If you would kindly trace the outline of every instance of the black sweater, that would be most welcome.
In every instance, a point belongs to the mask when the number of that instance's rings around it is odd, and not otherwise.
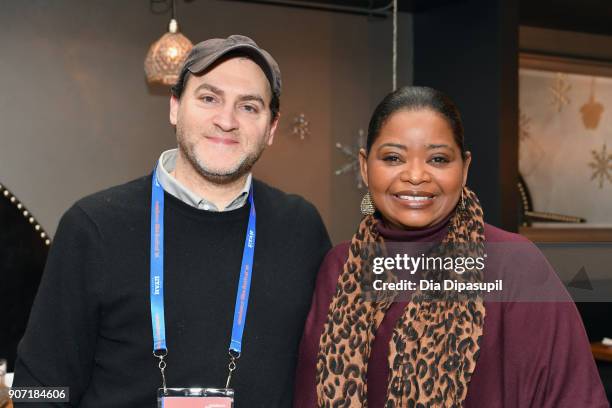
[[[156,403],[156,392],[161,383],[157,361],[152,355],[152,333],[149,294],[149,264],[151,175],[79,200],[61,219],[26,330],[18,350],[14,386],[69,386],[71,404],[83,407],[153,407]],[[330,244],[326,230],[316,209],[302,198],[287,194],[254,180],[254,196],[257,215],[257,235],[251,289],[241,357],[232,379],[237,408],[266,407],[287,407],[291,405],[297,350],[311,299],[316,272]],[[165,193],[165,301],[168,356],[166,374],[169,387],[224,387],[227,375],[228,351],[235,299],[250,204],[229,212],[210,212],[196,209]]]

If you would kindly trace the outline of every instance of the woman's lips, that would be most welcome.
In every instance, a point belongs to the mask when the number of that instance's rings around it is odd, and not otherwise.
[[[393,199],[399,204],[410,209],[422,209],[431,206],[436,198],[436,196],[430,193],[422,192],[400,192],[402,193],[392,194]]]

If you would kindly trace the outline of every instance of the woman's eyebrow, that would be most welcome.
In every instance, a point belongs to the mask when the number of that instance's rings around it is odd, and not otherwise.
[[[450,146],[446,144],[429,144],[425,146],[428,149],[447,148],[451,149],[450,148]]]
[[[399,148],[403,150],[407,150],[406,146],[401,144],[393,143],[384,143],[378,148],[381,149],[385,147],[394,147]]]

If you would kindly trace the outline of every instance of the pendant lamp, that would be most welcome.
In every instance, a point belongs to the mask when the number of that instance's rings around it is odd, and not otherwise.
[[[150,46],[149,50],[145,59],[144,66],[147,81],[151,84],[160,84],[170,86],[175,84],[178,79],[181,67],[193,45],[190,40],[180,33],[177,21],[175,18],[175,1],[172,0],[172,16],[168,28],[168,32]]]

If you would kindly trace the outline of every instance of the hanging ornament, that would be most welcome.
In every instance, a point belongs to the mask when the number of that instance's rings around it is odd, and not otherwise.
[[[335,171],[335,175],[337,176],[348,173],[353,173],[358,189],[363,189],[363,183],[360,170],[359,157],[359,151],[363,148],[365,148],[365,135],[363,129],[359,129],[355,145],[351,147],[346,146],[338,142],[336,144],[336,148],[347,157],[350,159],[350,162],[344,165]]]
[[[582,120],[586,129],[595,129],[598,127],[602,112],[604,111],[603,105],[595,100],[595,78],[592,78],[591,84],[590,95],[588,102],[583,105],[580,110],[582,116]]]
[[[306,137],[310,135],[309,122],[306,118],[304,113],[300,113],[299,115],[294,118],[293,123],[292,134],[298,136],[299,136],[300,140],[304,140]]]
[[[168,31],[157,41],[151,45],[147,54],[144,64],[145,73],[148,82],[171,86],[177,82],[180,72],[182,66],[193,45],[190,40],[180,33],[177,21],[175,18],[175,1],[172,0],[172,17],[169,24]]]

